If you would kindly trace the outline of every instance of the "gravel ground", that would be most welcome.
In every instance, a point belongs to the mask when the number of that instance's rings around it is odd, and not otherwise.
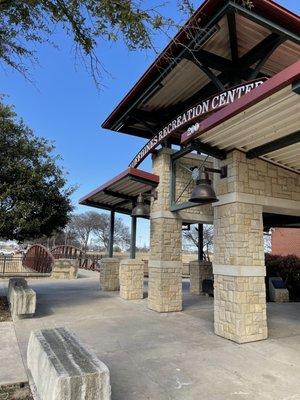
[[[16,384],[14,385],[8,385],[0,386],[0,400],[33,400],[33,396],[32,396],[30,388],[28,384]]]

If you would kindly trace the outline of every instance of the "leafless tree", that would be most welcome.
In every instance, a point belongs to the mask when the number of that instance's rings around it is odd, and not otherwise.
[[[212,251],[213,247],[213,225],[203,225],[203,250],[204,256],[206,260],[209,260],[209,252]],[[194,245],[198,250],[198,232],[196,227],[192,226],[190,230],[186,231],[183,232],[183,236],[184,238],[189,244]]]
[[[101,245],[107,250],[109,246],[110,228],[110,216],[107,214],[97,214],[101,217],[97,221],[96,227],[93,231],[96,240]],[[129,229],[120,218],[116,218],[115,220],[114,241],[114,245],[120,248],[127,248],[130,243],[130,233]]]
[[[76,214],[72,216],[67,228],[68,232],[74,232],[82,248],[85,252],[88,248],[88,244],[92,234],[97,228],[102,221],[101,214],[94,211],[90,211],[80,214]]]

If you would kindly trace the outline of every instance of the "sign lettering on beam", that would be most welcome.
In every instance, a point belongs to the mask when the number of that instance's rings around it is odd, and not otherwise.
[[[193,107],[180,114],[150,139],[144,147],[142,148],[129,165],[129,167],[133,167],[135,168],[159,145],[167,139],[176,133],[179,129],[184,127],[198,118],[202,118],[207,114],[218,110],[233,102],[262,84],[268,79],[266,78],[260,78],[234,87],[227,90],[202,101]],[[195,130],[195,125],[188,129]]]

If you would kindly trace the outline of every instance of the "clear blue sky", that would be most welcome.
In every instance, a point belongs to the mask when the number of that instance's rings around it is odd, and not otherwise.
[[[83,212],[90,208],[78,206],[78,199],[126,168],[131,159],[143,145],[146,141],[132,136],[120,134],[103,130],[100,125],[154,59],[154,54],[139,51],[131,52],[121,43],[108,44],[101,42],[97,49],[97,54],[111,75],[104,76],[103,82],[105,86],[102,91],[98,92],[91,78],[83,66],[79,63],[75,67],[72,41],[64,33],[57,31],[54,41],[59,45],[58,49],[46,45],[36,46],[36,54],[40,64],[31,67],[31,73],[36,85],[27,81],[19,74],[7,69],[1,69],[1,87],[0,92],[7,95],[5,102],[15,105],[16,111],[33,130],[37,134],[45,137],[55,142],[57,153],[62,154],[64,167],[69,173],[68,180],[71,185],[80,185],[72,197],[77,212]],[[138,238],[138,244],[148,243],[148,221],[139,221]],[[295,12],[300,13],[300,0],[280,0],[278,3]],[[170,0],[164,11],[174,17],[176,13],[176,0]],[[158,47],[163,48],[168,40],[162,35],[156,39]],[[150,159],[143,164],[143,169],[150,170]],[[125,216],[125,221],[129,224],[129,219]],[[157,3],[151,0],[150,4]],[[197,5],[203,3],[198,1]]]

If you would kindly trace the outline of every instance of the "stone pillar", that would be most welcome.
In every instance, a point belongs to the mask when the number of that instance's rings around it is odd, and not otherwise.
[[[79,263],[79,259],[68,259],[61,258],[59,259],[55,259],[54,261],[54,265],[52,270],[51,277],[54,279],[76,279],[78,274]]]
[[[196,261],[192,261],[189,263],[190,275],[190,293],[198,295],[203,294],[202,288],[202,284],[204,279],[213,279],[212,264],[210,261],[204,261],[194,260]]]
[[[100,289],[104,291],[118,291],[119,289],[119,266],[120,262],[119,259],[115,258],[104,258],[100,260]]]
[[[237,202],[214,207],[214,258],[213,262],[214,282],[214,325],[216,334],[239,343],[251,342],[267,338],[266,297],[262,213],[262,206]]]
[[[176,214],[169,211],[170,205],[170,200],[169,196],[170,190],[170,154],[173,152],[169,149],[163,149],[153,160],[153,167],[152,172],[160,176],[160,182],[157,188],[158,198],[152,203],[150,221],[150,246],[149,269],[148,302],[148,307],[153,310],[159,312],[170,312],[182,310],[182,259],[181,255],[182,221]]]
[[[134,259],[125,259],[121,260],[119,269],[120,289],[120,297],[126,300],[137,300],[143,298],[143,291],[144,265],[143,261]]]

